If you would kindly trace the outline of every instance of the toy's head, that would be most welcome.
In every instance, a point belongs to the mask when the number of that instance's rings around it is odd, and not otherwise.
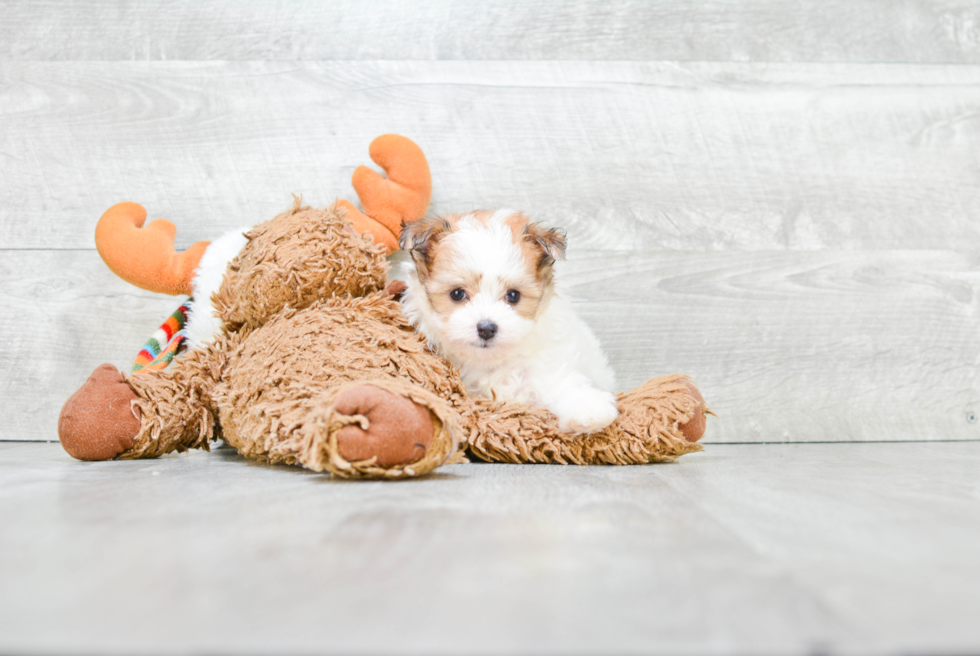
[[[216,299],[216,307],[225,323],[233,327],[243,325],[258,326],[285,307],[302,309],[317,301],[336,295],[362,296],[384,288],[388,267],[382,246],[374,243],[370,236],[357,233],[345,216],[345,211],[337,206],[325,209],[304,208],[296,198],[293,208],[256,227],[246,234],[248,241],[239,254],[229,265]]]

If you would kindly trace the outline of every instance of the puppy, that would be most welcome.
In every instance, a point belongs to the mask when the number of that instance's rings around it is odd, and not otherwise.
[[[553,412],[564,432],[575,434],[594,432],[611,424],[618,415],[613,389],[614,375],[596,337],[555,288],[552,264],[564,256],[566,241],[563,231],[539,227],[518,211],[498,210],[424,219],[403,227],[399,245],[411,256],[403,271],[407,288],[402,299],[404,312],[436,351],[456,365],[469,392],[478,396],[523,402]]]

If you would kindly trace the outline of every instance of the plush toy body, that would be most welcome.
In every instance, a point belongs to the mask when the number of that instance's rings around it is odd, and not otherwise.
[[[380,215],[378,221],[340,203],[324,210],[300,206],[298,200],[290,210],[249,231],[223,273],[208,306],[198,297],[198,312],[213,305],[215,329],[165,371],[125,378],[110,365],[102,365],[64,406],[58,432],[66,451],[80,459],[145,458],[190,448],[205,448],[218,435],[246,456],[351,477],[397,477],[423,475],[459,455],[463,448],[483,459],[519,463],[634,464],[669,460],[698,449],[707,409],[693,384],[684,375],[655,379],[618,398],[621,415],[613,425],[596,435],[571,436],[561,433],[551,413],[523,405],[469,397],[455,369],[433,353],[404,317],[386,282],[390,227],[419,219],[427,210],[430,186],[424,156],[414,143],[390,134],[372,143],[372,157],[386,169],[388,181],[374,173],[354,173],[364,210]],[[200,283],[186,272],[206,269],[209,245],[195,246],[199,253],[177,255],[158,235],[173,239],[173,231],[156,229],[149,246],[161,263],[133,273],[123,253],[105,258],[111,267],[124,269],[126,279],[148,288],[154,276],[164,282],[153,288],[186,291]],[[118,233],[151,229],[141,227],[145,212],[137,206],[122,208],[139,219],[115,219]],[[380,236],[356,232],[378,226]],[[124,237],[106,250],[125,247]]]

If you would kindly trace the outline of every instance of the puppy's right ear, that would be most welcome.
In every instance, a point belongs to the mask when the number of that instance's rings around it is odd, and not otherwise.
[[[403,223],[399,239],[399,246],[411,256],[421,279],[425,277],[430,273],[435,247],[439,241],[453,230],[448,218],[438,217],[427,217],[407,224]]]

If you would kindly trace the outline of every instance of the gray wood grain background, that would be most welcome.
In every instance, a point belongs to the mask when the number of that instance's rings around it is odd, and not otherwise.
[[[178,300],[136,290],[109,274],[93,248],[94,222],[115,201],[134,200],[178,224],[179,248],[241,224],[265,220],[289,205],[293,192],[318,205],[352,195],[348,179],[375,135],[396,131],[417,140],[431,160],[435,213],[509,205],[569,231],[570,247],[562,276],[607,348],[624,388],[661,373],[684,371],[694,375],[719,417],[708,425],[714,442],[946,440],[980,439],[980,346],[980,6],[966,2],[869,0],[702,2],[425,2],[0,2],[0,277],[9,298],[0,319],[0,398],[4,412],[0,440],[54,440],[58,409],[94,366],[106,360],[124,368]]]

